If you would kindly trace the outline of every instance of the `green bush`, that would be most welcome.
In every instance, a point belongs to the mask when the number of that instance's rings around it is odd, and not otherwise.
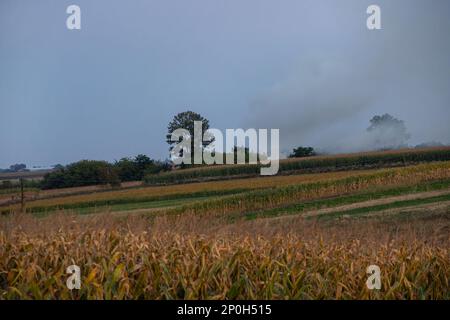
[[[114,173],[114,169],[108,162],[104,161],[83,160],[78,162],[74,163],[50,173],[46,174],[41,184],[42,189],[47,189],[84,186],[108,184],[111,180],[111,178]]]

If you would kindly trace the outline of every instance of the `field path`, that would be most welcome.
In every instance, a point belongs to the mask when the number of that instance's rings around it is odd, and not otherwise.
[[[344,211],[355,209],[377,206],[378,205],[383,205],[401,201],[416,200],[425,199],[440,196],[446,195],[450,194],[450,188],[445,190],[440,190],[424,192],[410,194],[383,198],[360,202],[350,204],[336,207],[328,208],[321,209],[307,212],[303,214],[304,217],[308,217]],[[394,209],[390,209],[391,211]]]
[[[449,213],[450,207],[450,201],[441,201],[443,202],[438,202],[419,205],[409,206],[397,208],[392,208],[369,213],[364,216],[380,216],[392,214],[397,214],[405,212],[406,213],[418,213],[426,211],[427,213],[440,212],[445,212]]]
[[[450,189],[440,190],[416,193],[398,196],[388,197],[366,201],[359,202],[340,206],[316,210],[312,210],[301,213],[301,215],[293,214],[278,216],[279,217],[266,218],[274,221],[281,220],[295,219],[307,217],[313,217],[321,215],[348,211],[353,209],[368,208],[379,205],[384,205],[403,201],[414,200],[418,200],[448,195],[450,194]],[[419,205],[407,206],[399,208],[392,208],[368,213],[368,215],[374,215],[390,213],[409,212],[429,210],[445,210],[450,207],[450,201],[436,201],[438,202]]]

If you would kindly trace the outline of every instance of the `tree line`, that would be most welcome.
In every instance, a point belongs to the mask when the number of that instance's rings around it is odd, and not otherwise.
[[[171,166],[170,162],[154,160],[144,154],[140,154],[133,158],[123,158],[113,163],[105,161],[83,160],[61,167],[54,171],[46,174],[41,182],[41,189],[52,189],[59,188],[76,187],[94,185],[109,185],[113,187],[120,187],[122,182],[142,180],[146,174],[156,174],[160,172],[170,170]]]

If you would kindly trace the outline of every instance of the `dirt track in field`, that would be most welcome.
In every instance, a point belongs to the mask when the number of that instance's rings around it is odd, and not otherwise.
[[[304,212],[300,215],[286,215],[277,217],[267,218],[272,221],[294,219],[317,216],[325,214],[331,214],[339,212],[343,212],[354,209],[363,208],[369,208],[373,206],[388,204],[400,201],[417,200],[430,198],[450,194],[450,189],[442,190],[416,193],[404,195],[359,202],[347,205]],[[415,212],[434,212],[439,211],[446,214],[450,209],[450,201],[436,201],[438,202],[419,205],[409,206],[398,208],[394,208],[368,213],[367,216],[371,216],[387,214],[394,214],[404,212],[414,213]]]
[[[368,208],[374,206],[388,204],[400,201],[417,200],[430,198],[450,194],[450,189],[441,190],[417,193],[365,201],[337,207],[328,208],[306,212],[301,215],[303,217],[311,217],[325,214],[329,214],[361,208]],[[390,209],[377,211],[372,213],[368,213],[368,215],[374,215],[390,213],[409,212],[418,212],[426,210],[434,211],[435,210],[443,210],[450,207],[450,201],[443,201],[445,202],[440,202]],[[163,212],[168,209],[174,208],[177,206],[168,206],[170,207],[156,208],[136,209],[113,212],[116,215],[141,214]],[[283,216],[268,219],[287,219],[297,217],[297,215],[290,215],[288,216]]]
[[[303,216],[307,217],[333,213],[338,212],[351,210],[356,209],[388,204],[401,201],[416,200],[425,199],[450,194],[450,188],[445,190],[441,190],[425,192],[416,193],[404,195],[371,200],[330,208],[326,208],[312,211],[304,213]],[[395,209],[389,209],[391,211]]]
[[[442,202],[438,202],[419,205],[388,209],[384,210],[377,211],[372,213],[369,213],[365,216],[376,216],[391,215],[405,213],[409,213],[407,214],[426,212],[427,214],[434,213],[450,213],[450,201],[444,201]]]

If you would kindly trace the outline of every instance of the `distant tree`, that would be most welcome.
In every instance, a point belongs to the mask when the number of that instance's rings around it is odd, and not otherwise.
[[[210,128],[209,121],[198,113],[191,111],[185,111],[187,112],[178,113],[168,125],[168,132],[166,136],[166,141],[169,145],[169,149],[172,150],[174,146],[179,141],[171,141],[171,136],[174,131],[178,129],[184,129],[188,131],[190,135],[191,143],[191,150],[192,164],[194,155],[193,153],[194,147],[194,121],[202,121],[202,133],[204,134]],[[211,141],[202,141],[202,149],[211,143],[212,139],[207,139]],[[183,157],[183,150],[179,156]]]
[[[42,188],[46,189],[72,187],[110,184],[111,166],[108,162],[104,161],[83,160],[69,165],[65,167],[46,174],[42,182]]]
[[[66,166],[62,166],[46,174],[40,186],[44,189],[50,189],[82,186],[95,185],[109,185],[113,187],[120,187],[122,181],[138,181],[143,179],[146,174],[154,174],[163,171],[170,170],[170,165],[167,163],[153,160],[145,155],[141,154],[133,158],[123,158],[113,164],[103,161],[83,160]]]
[[[139,171],[137,166],[134,160],[129,158],[122,158],[114,164],[114,165],[117,170],[118,175],[122,182],[123,181],[134,181],[139,180]]]
[[[135,181],[142,180],[148,172],[159,172],[166,169],[162,168],[162,163],[156,161],[143,154],[139,154],[133,159],[127,158],[123,158],[119,161],[114,164],[115,168],[117,168],[117,172],[119,177],[122,181]]]
[[[293,149],[293,152],[287,157],[291,158],[308,157],[316,155],[316,153],[312,147],[304,147],[300,146],[298,147]]]
[[[17,172],[26,170],[26,165],[24,164],[15,164],[10,166],[10,171],[13,172]]]
[[[404,121],[398,119],[389,114],[385,114],[381,116],[377,115],[373,117],[370,121],[370,125],[367,129],[368,132],[373,141],[372,142],[375,148],[382,149],[391,149],[398,148],[406,146],[406,143],[410,136],[407,131]]]
[[[135,157],[135,160],[134,160],[139,170],[145,171],[146,169],[154,164],[154,160],[151,159],[147,156],[143,154],[140,154]]]
[[[423,143],[422,143],[415,146],[415,148],[423,148],[438,147],[442,147],[446,146],[442,143],[437,141],[431,141]]]
[[[66,175],[65,168],[62,168],[46,174],[43,179],[41,183],[41,188],[44,189],[54,189],[61,188],[70,187],[70,185],[66,180]]]

